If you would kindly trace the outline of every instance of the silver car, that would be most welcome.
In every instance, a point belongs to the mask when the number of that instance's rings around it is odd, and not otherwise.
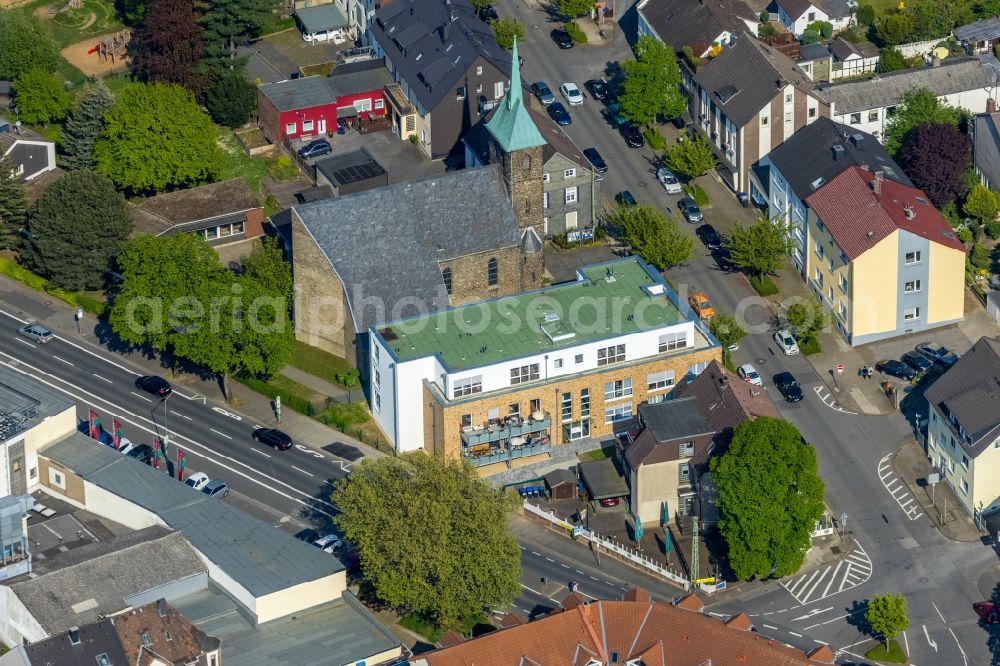
[[[682,188],[681,184],[674,173],[669,169],[665,167],[660,167],[657,171],[657,179],[664,188],[667,194],[682,194]]]
[[[23,325],[17,329],[18,334],[22,336],[30,339],[40,344],[48,343],[53,337],[52,331],[39,324],[34,323]]]

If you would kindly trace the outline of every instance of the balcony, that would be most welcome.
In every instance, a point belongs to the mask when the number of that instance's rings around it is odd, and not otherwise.
[[[480,445],[463,450],[463,454],[475,467],[510,461],[515,459],[550,453],[551,449],[551,442],[547,435],[533,441],[534,443],[517,446],[501,447],[490,447],[490,445]],[[488,447],[485,452],[477,454],[473,453],[473,449],[477,449],[481,447]]]
[[[551,419],[548,414],[537,412],[533,415],[525,419],[514,416],[496,420],[481,426],[466,426],[462,432],[463,447],[472,447],[484,444],[503,443],[509,442],[517,438],[523,438],[538,434],[546,434],[551,426]]]
[[[415,113],[415,109],[403,93],[401,88],[398,83],[389,83],[384,89],[388,100],[390,104],[395,110],[398,115],[403,116],[411,115]]]

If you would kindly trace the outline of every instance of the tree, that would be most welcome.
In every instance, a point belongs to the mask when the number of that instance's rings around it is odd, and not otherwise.
[[[24,186],[16,174],[13,162],[5,155],[0,152],[0,248],[9,245],[10,238],[14,236],[23,228],[27,207]]]
[[[127,23],[134,26],[141,24],[145,17],[147,6],[150,0],[119,0],[122,8],[122,12]]]
[[[335,375],[336,380],[344,386],[348,392],[348,402],[352,402],[352,392],[357,389],[360,383],[360,372],[356,369],[350,369]]]
[[[908,611],[906,601],[902,594],[895,594],[887,593],[881,596],[875,595],[868,604],[865,614],[865,619],[873,632],[886,644],[909,627]]]
[[[131,83],[119,95],[117,104],[105,114],[105,130],[93,149],[98,171],[110,177],[120,188],[133,192],[153,192],[195,185],[218,178],[222,165],[222,156],[210,118],[198,106],[190,92],[176,85]]]
[[[72,291],[97,289],[103,286],[106,274],[132,229],[132,220],[125,200],[108,178],[85,170],[76,170],[65,175],[47,188],[30,212],[27,229],[29,233],[21,251],[21,258],[30,268],[59,287]]]
[[[720,530],[728,546],[730,564],[738,577],[747,580],[753,577],[786,576],[798,570],[802,563],[816,522],[824,512],[824,484],[819,475],[815,449],[803,443],[797,427],[787,421],[765,417],[759,417],[736,426],[729,448],[722,456],[710,460],[712,478],[719,491]]]
[[[618,228],[623,240],[631,246],[633,251],[649,263],[662,271],[681,264],[691,256],[695,242],[692,236],[683,232],[679,220],[675,217],[668,219],[656,208],[646,205],[625,205],[617,208],[610,217],[611,224]]]
[[[635,48],[636,58],[621,65],[625,75],[622,92],[619,98],[622,114],[630,121],[638,125],[650,124],[659,115],[668,118],[678,117],[684,112],[685,103],[679,88],[680,74],[673,49],[656,39],[643,35],[639,39]]]
[[[484,9],[491,6],[493,4],[493,0],[472,0],[472,4],[476,12],[480,12]]]
[[[205,93],[205,104],[213,118],[217,123],[234,128],[242,126],[250,119],[256,107],[256,87],[246,79],[240,70],[223,70],[214,80]]]
[[[595,4],[595,0],[557,0],[557,7],[560,14],[567,18],[572,19],[589,14],[594,8]]]
[[[736,318],[731,315],[717,311],[709,325],[710,330],[722,347],[724,356],[729,354],[729,348],[734,348],[738,346],[747,333],[739,324]]]
[[[880,73],[886,73],[907,68],[907,63],[905,58],[897,48],[893,46],[885,47],[881,52],[878,66]]]
[[[274,238],[265,237],[253,242],[251,253],[242,259],[242,273],[259,283],[269,293],[291,299],[293,282],[289,264],[285,261],[284,252]]]
[[[972,248],[969,254],[969,261],[972,266],[979,270],[985,270],[989,268],[991,263],[990,256],[990,252],[985,246],[980,243],[975,243]]]
[[[877,37],[884,45],[896,45],[904,43],[910,38],[914,31],[914,24],[912,19],[908,14],[896,13],[884,15],[877,25],[875,31]]]
[[[949,35],[954,28],[958,25],[957,4],[949,0],[918,0],[913,5],[910,11],[913,21],[913,32],[910,39],[936,39]]]
[[[1000,196],[989,188],[977,183],[968,195],[963,206],[964,212],[971,217],[978,219],[980,222],[985,223],[996,220],[998,213],[1000,213]]]
[[[875,24],[876,12],[873,6],[869,4],[862,4],[857,9],[856,14],[856,18],[859,24],[865,26],[872,26]]]
[[[260,34],[261,26],[280,4],[275,0],[201,0],[199,7],[202,17],[201,22],[205,32],[206,46],[208,53],[222,62],[229,64],[235,59],[237,46]]]
[[[896,157],[898,162],[915,186],[923,190],[935,206],[940,207],[952,202],[966,189],[965,174],[971,159],[971,142],[968,136],[949,124],[919,125],[908,133]]]
[[[336,484],[332,499],[341,512],[334,520],[356,549],[366,578],[379,600],[421,615],[440,626],[451,627],[464,617],[481,614],[484,608],[505,607],[521,593],[519,546],[507,530],[508,518],[517,505],[513,496],[482,481],[468,462],[416,453],[400,458],[387,457],[364,461]]]
[[[693,137],[673,146],[666,151],[665,162],[670,169],[690,179],[697,177],[716,167],[718,161],[709,142],[702,134],[698,133]]]
[[[770,21],[770,14],[766,9],[761,11],[759,15],[759,19],[760,23],[765,24]]]
[[[114,104],[114,98],[104,84],[99,79],[95,84],[86,89],[79,97],[76,107],[64,125],[61,136],[61,143],[64,154],[59,162],[66,170],[85,169],[93,169],[94,165],[93,152],[96,141],[104,130],[104,115]]]
[[[792,304],[787,310],[786,315],[788,322],[795,330],[797,337],[804,341],[814,341],[821,330],[825,328],[829,322],[828,314],[820,302],[810,295],[809,300]]]
[[[61,83],[54,75],[40,68],[34,68],[20,75],[14,82],[15,102],[21,120],[30,124],[47,124],[62,121],[67,115],[72,107],[70,100]]]
[[[504,49],[508,51],[512,49],[515,39],[519,42],[523,42],[525,38],[525,28],[524,24],[512,18],[505,17],[493,22],[491,26],[497,43]]]
[[[133,41],[135,47],[131,57],[133,71],[142,81],[178,84],[197,94],[204,88],[205,76],[199,66],[204,56],[205,48],[203,30],[196,21],[191,0],[152,0]]]
[[[895,157],[908,133],[917,126],[928,124],[951,124],[958,127],[961,117],[961,110],[940,102],[933,92],[925,88],[917,88],[904,94],[895,114],[889,120],[886,128],[884,144],[889,153]]]
[[[739,267],[751,270],[760,277],[766,274],[775,272],[784,265],[787,253],[793,248],[793,242],[786,230],[780,223],[761,216],[751,225],[737,224],[732,230],[725,244],[730,251],[730,258],[733,264]]]
[[[31,14],[11,11],[1,11],[0,16],[0,79],[15,80],[31,69],[38,68],[48,72],[55,72],[60,60],[60,55],[54,41],[39,19]]]

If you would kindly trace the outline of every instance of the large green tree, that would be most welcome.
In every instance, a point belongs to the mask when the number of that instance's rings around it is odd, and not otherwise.
[[[197,104],[190,92],[177,85],[131,83],[122,90],[114,107],[104,115],[105,130],[93,149],[97,171],[110,177],[120,188],[137,193],[156,192],[174,188],[186,187],[217,179],[222,167],[222,156],[211,120]]]
[[[589,14],[595,8],[595,0],[556,0],[555,5],[561,15],[567,18],[572,19]]]
[[[253,279],[269,293],[291,299],[293,281],[289,266],[285,259],[283,250],[274,238],[265,237],[254,242],[250,254],[242,259],[242,268],[243,274]]]
[[[508,519],[517,504],[513,496],[481,480],[468,462],[416,453],[400,458],[386,457],[362,462],[351,474],[336,483],[332,499],[341,512],[334,520],[357,551],[362,569],[376,596],[384,602],[422,615],[441,626],[449,628],[466,616],[482,614],[483,609],[505,607],[520,594],[520,552],[516,541],[507,530]]]
[[[618,207],[610,216],[609,222],[617,228],[623,240],[631,246],[634,252],[648,262],[661,270],[665,270],[684,263],[691,255],[695,242],[693,237],[683,231],[677,217],[667,218],[657,208],[647,205],[624,205]]]
[[[747,335],[747,331],[740,325],[735,317],[726,313],[717,311],[709,325],[710,330],[725,350],[726,349],[738,346],[743,339]]]
[[[38,18],[28,13],[10,10],[0,11],[0,79],[13,80],[32,69],[37,68],[50,72],[55,70],[60,60],[59,52],[51,36]]]
[[[62,121],[67,115],[72,107],[72,103],[61,82],[50,72],[39,68],[34,68],[20,75],[14,82],[15,102],[20,119],[29,124],[47,124]]]
[[[240,69],[226,69],[216,75],[205,93],[204,98],[206,107],[216,122],[231,128],[240,127],[250,119],[256,107],[256,99],[257,89],[251,82],[247,80]]]
[[[889,45],[893,46],[907,42],[914,33],[914,22],[910,15],[905,13],[891,13],[882,17],[877,24],[875,29],[875,33],[878,39],[885,45]]]
[[[237,47],[252,38],[259,36],[263,22],[282,4],[276,0],[200,0],[201,20],[205,33],[207,51],[210,55],[228,66],[235,60]]]
[[[896,46],[889,46],[882,49],[879,60],[878,67],[879,72],[884,73],[905,69],[907,66],[906,59]]]
[[[16,174],[13,162],[4,154],[0,153],[0,247],[7,247],[23,227],[28,206],[26,199],[24,185]]]
[[[77,170],[67,174],[48,187],[30,212],[27,228],[29,232],[20,253],[22,260],[33,270],[59,287],[70,290],[94,290],[102,287],[108,270],[112,268],[114,259],[125,242],[132,228],[132,220],[125,200],[108,178],[85,170]]]
[[[895,594],[887,593],[881,596],[876,595],[869,602],[865,614],[865,619],[874,634],[885,643],[893,639],[901,632],[906,630],[909,626],[908,610],[906,601],[902,594]]]
[[[713,458],[710,464],[712,478],[719,491],[720,531],[728,546],[730,566],[740,579],[763,578],[790,575],[799,569],[810,544],[811,533],[824,511],[824,484],[819,474],[815,450],[802,442],[798,429],[788,421],[763,417],[737,425],[728,449],[721,457]]]
[[[503,49],[508,50],[512,49],[515,39],[519,42],[523,43],[525,36],[525,25],[521,22],[509,17],[504,17],[492,23],[491,27],[497,42]]]
[[[828,312],[816,297],[810,296],[807,300],[795,303],[788,307],[786,315],[789,324],[795,329],[795,333],[799,340],[814,342],[821,331],[828,325],[830,320]]]
[[[995,220],[1000,212],[1000,195],[981,184],[977,183],[968,195],[964,204],[963,209],[966,214],[976,219],[981,223],[986,223]]]
[[[205,45],[202,27],[196,22],[192,0],[153,0],[133,40],[134,48],[131,58],[132,69],[141,80],[149,82],[176,83],[197,94],[203,89],[206,79],[201,63],[205,53]]]
[[[684,112],[685,103],[679,87],[680,73],[673,48],[656,39],[643,35],[639,39],[635,49],[636,59],[625,62],[621,67],[625,75],[622,92],[619,98],[622,114],[630,121],[638,125],[650,124],[658,115],[668,118],[680,116]]]
[[[734,265],[751,271],[760,276],[775,272],[785,264],[787,254],[793,247],[793,241],[782,224],[777,221],[773,221],[761,215],[753,224],[747,225],[740,223],[735,225],[725,243],[730,252],[731,261]]]
[[[690,179],[701,175],[718,165],[718,161],[709,142],[704,135],[698,133],[693,137],[685,140],[666,150],[665,161],[670,169]]]
[[[961,110],[943,103],[928,88],[916,88],[905,93],[893,116],[888,120],[883,143],[890,154],[896,156],[909,133],[917,126],[935,124],[949,124],[957,127],[961,119]]]
[[[104,115],[114,104],[114,99],[105,85],[99,79],[95,84],[87,88],[79,97],[75,108],[64,125],[61,136],[61,146],[64,153],[60,161],[63,168],[69,170],[94,168],[93,152],[95,143],[104,130]]]

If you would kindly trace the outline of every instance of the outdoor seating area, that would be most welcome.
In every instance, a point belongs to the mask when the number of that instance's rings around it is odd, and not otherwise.
[[[462,428],[463,455],[473,460],[475,465],[483,465],[521,457],[540,454],[550,450],[550,436],[551,418],[545,412],[537,411],[527,417],[522,417],[518,414],[492,418],[484,424],[476,426],[466,423]]]

